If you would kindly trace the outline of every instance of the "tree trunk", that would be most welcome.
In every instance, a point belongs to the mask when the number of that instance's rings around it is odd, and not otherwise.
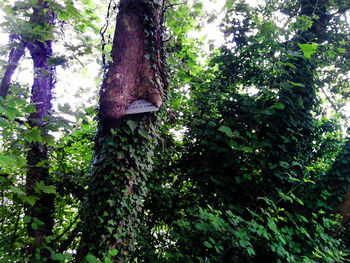
[[[104,128],[117,127],[126,110],[131,103],[139,99],[147,99],[159,108],[162,104],[163,92],[163,81],[166,81],[163,73],[162,60],[161,24],[162,0],[158,4],[148,3],[145,1],[122,0],[120,3],[115,34],[113,42],[112,61],[102,87],[100,94],[100,109],[99,114]]]
[[[163,68],[162,39],[162,30],[161,23],[162,19],[163,1],[121,0],[117,20],[112,52],[112,61],[103,83],[100,94],[99,123],[95,153],[95,169],[88,193],[87,203],[85,209],[84,229],[81,243],[76,262],[81,262],[85,255],[89,252],[100,258],[111,248],[115,262],[123,262],[129,258],[136,245],[139,218],[142,214],[143,202],[147,192],[147,179],[152,169],[152,158],[154,149],[157,142],[157,122],[154,113],[143,113],[131,115],[125,115],[127,109],[131,103],[139,99],[147,100],[159,108],[162,104],[163,96],[163,90],[167,90],[167,79]]]
[[[29,237],[34,238],[30,248],[30,252],[33,258],[32,261],[36,258],[39,262],[43,262],[43,258],[47,258],[46,262],[50,262],[51,255],[49,249],[47,249],[48,244],[46,238],[51,235],[53,226],[54,199],[54,195],[45,193],[42,191],[36,191],[37,184],[42,181],[46,185],[50,184],[47,147],[44,143],[38,142],[30,144],[27,156],[28,167],[26,181],[26,189],[27,195],[36,196],[38,199],[33,206],[28,205],[26,208],[26,215],[32,218],[31,222],[35,224],[29,223],[28,228]],[[36,40],[28,42],[27,46],[30,52],[34,66],[34,82],[32,88],[31,103],[36,106],[36,111],[29,116],[29,124],[32,129],[39,129],[42,135],[47,134],[45,122],[51,109],[51,94],[53,86],[53,67],[49,65],[49,60],[52,56],[52,41],[43,41]],[[53,24],[53,15],[50,11],[45,11],[48,7],[46,1],[38,1],[38,8],[34,8],[32,22],[39,23]]]
[[[11,78],[18,65],[18,63],[25,53],[25,43],[20,40],[18,44],[11,49],[9,56],[8,65],[7,65],[5,73],[1,81],[0,88],[0,96],[5,100],[8,93],[9,87],[11,80]],[[11,35],[10,38],[10,42],[11,44],[15,43],[15,40],[19,37],[15,35]]]

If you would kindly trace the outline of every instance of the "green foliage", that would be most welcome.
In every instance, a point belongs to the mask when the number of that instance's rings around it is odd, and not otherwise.
[[[340,237],[332,234],[339,226],[339,219],[335,216],[337,204],[333,198],[341,198],[346,191],[335,193],[328,180],[332,181],[336,178],[326,176],[343,142],[338,129],[337,119],[327,118],[317,95],[321,77],[316,74],[319,65],[332,65],[335,61],[322,59],[325,36],[313,29],[313,19],[319,18],[304,13],[297,24],[282,29],[273,22],[263,18],[273,14],[277,7],[272,3],[258,9],[253,9],[244,4],[227,1],[226,6],[229,11],[225,20],[228,45],[212,56],[208,69],[199,71],[193,74],[179,70],[180,78],[188,87],[190,98],[175,94],[172,107],[185,115],[177,120],[187,128],[181,144],[168,140],[165,147],[168,151],[157,157],[157,177],[150,185],[149,200],[146,204],[147,216],[144,225],[145,236],[154,236],[145,239],[140,254],[147,261],[170,262],[343,262],[348,257]],[[289,35],[297,35],[293,39],[280,37]],[[303,41],[299,43],[299,35],[304,36]],[[151,245],[149,249],[146,253],[143,248]],[[319,190],[329,189],[321,195]],[[347,31],[342,32],[348,38]]]
[[[59,104],[58,111],[75,117],[78,121],[73,124],[54,113],[46,121],[47,133],[26,123],[29,115],[35,112],[35,107],[28,104],[27,88],[13,82],[8,98],[0,103],[0,262],[30,261],[28,247],[33,241],[28,238],[27,230],[40,230],[44,223],[37,218],[25,215],[25,209],[33,208],[43,195],[49,194],[55,197],[54,224],[52,231],[35,254],[34,262],[44,262],[40,249],[49,249],[52,261],[67,262],[74,260],[83,231],[88,232],[87,241],[92,244],[84,262],[112,262],[120,258],[132,262],[347,262],[350,243],[347,199],[350,171],[349,138],[343,135],[342,126],[346,125],[344,106],[349,98],[349,29],[340,17],[348,7],[345,1],[271,1],[254,8],[242,1],[227,0],[221,12],[226,12],[221,24],[227,43],[210,54],[203,54],[203,40],[191,38],[189,33],[214,17],[204,17],[203,2],[166,1],[165,20],[166,29],[164,50],[168,57],[167,69],[171,84],[164,107],[157,114],[127,115],[118,129],[112,129],[105,139],[96,138],[96,123],[93,107],[78,113],[67,104]],[[78,2],[68,1],[50,2],[63,29],[70,25],[81,39],[79,46],[67,39],[64,53],[52,59],[51,65],[66,65],[76,56],[91,55],[94,45],[89,34],[98,34],[98,4],[91,0]],[[37,5],[37,1],[19,1],[15,8],[3,0],[6,13],[2,29],[7,32],[20,34],[25,39],[62,41],[62,35],[55,25],[35,25],[28,20],[28,10]],[[28,165],[26,155],[29,145],[39,143],[49,148],[49,159],[38,163],[36,168],[47,167],[50,173],[49,181],[39,180],[35,185],[35,192],[29,194],[25,183]],[[155,61],[152,16],[143,18],[149,27],[146,35],[148,53],[144,59]],[[127,242],[131,243],[129,251],[122,248]],[[99,149],[100,155],[93,155],[94,146]],[[151,8],[157,1],[147,1]],[[86,207],[86,199],[94,205]],[[209,55],[208,62],[200,59]]]

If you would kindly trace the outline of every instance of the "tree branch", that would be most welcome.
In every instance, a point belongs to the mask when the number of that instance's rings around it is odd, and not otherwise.
[[[18,213],[15,225],[14,233],[13,233],[10,244],[9,249],[10,254],[12,254],[13,251],[12,250],[13,245],[16,239],[17,232],[19,224],[20,217],[21,211],[21,209]]]
[[[0,95],[3,99],[7,99],[6,98],[11,80],[11,78],[18,65],[18,63],[25,53],[26,43],[21,41],[16,45],[16,46],[11,49],[9,56],[8,64],[3,78],[2,77],[0,88]],[[15,42],[14,41],[20,38],[16,35],[11,35],[10,38],[10,44]]]
[[[79,229],[78,225],[71,233],[67,239],[62,242],[58,250],[61,252],[65,251],[66,249],[74,239],[75,238],[77,233]],[[62,233],[62,234],[55,239],[54,242],[55,243],[63,237],[72,227],[77,221],[80,217],[80,213],[78,213],[74,220],[70,223],[70,224]]]
[[[175,6],[186,4],[186,2],[182,2],[180,3],[170,4],[166,6],[165,6],[164,10],[168,10],[167,9],[172,7]]]

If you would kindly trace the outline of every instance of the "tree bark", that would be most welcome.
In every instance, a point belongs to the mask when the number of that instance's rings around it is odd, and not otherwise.
[[[121,0],[120,3],[111,56],[113,60],[110,66],[100,92],[100,107],[99,114],[104,127],[117,127],[121,118],[125,115],[125,111],[129,107],[131,103],[139,99],[146,99],[153,103],[156,107],[160,107],[162,103],[164,85],[167,83],[162,64],[162,39],[161,24],[160,26],[163,1],[158,1],[158,5],[152,6],[145,1],[127,0]],[[151,26],[153,22],[157,26]]]
[[[17,67],[19,62],[25,53],[25,43],[20,40],[17,46],[13,47],[10,52],[9,56],[8,65],[7,65],[5,73],[1,81],[0,88],[0,96],[5,100],[8,93],[9,87],[11,80],[13,74]],[[17,38],[19,37],[15,35],[11,35],[10,38],[10,43],[14,43]]]
[[[99,122],[95,153],[95,170],[88,194],[84,215],[84,229],[76,261],[81,262],[87,253],[91,253],[100,258],[110,249],[114,250],[113,257],[115,262],[124,262],[131,256],[136,244],[139,219],[142,214],[143,201],[147,193],[147,179],[152,169],[152,158],[157,136],[157,122],[154,113],[144,113],[125,116],[126,109],[136,100],[143,99],[150,101],[158,108],[162,105],[164,91],[168,84],[163,65],[162,17],[163,1],[120,0],[112,51],[112,61],[102,85],[100,95]]]
[[[36,191],[37,182],[43,181],[46,186],[50,184],[47,147],[44,143],[38,142],[34,142],[29,145],[27,156],[28,167],[26,181],[26,189],[27,195],[35,195],[38,199],[33,206],[27,205],[25,214],[33,219],[36,218],[44,224],[33,226],[30,222],[28,225],[28,235],[34,240],[30,248],[33,263],[35,260],[35,255],[38,249],[40,250],[40,263],[45,257],[47,262],[51,262],[51,252],[47,248],[48,244],[46,238],[51,235],[54,222],[53,218],[54,206],[54,195]],[[34,40],[26,44],[29,50],[34,64],[34,82],[32,87],[31,102],[37,110],[29,116],[29,123],[31,128],[38,128],[42,135],[47,134],[45,122],[50,113],[53,84],[53,74],[54,68],[49,64],[49,60],[52,56],[52,40],[44,41]],[[38,8],[34,8],[32,22],[37,23],[41,23],[52,24],[54,17],[46,1],[38,1]]]

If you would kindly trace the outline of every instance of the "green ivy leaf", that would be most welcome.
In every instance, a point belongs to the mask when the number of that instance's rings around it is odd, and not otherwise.
[[[149,139],[149,134],[144,130],[140,130],[139,128],[138,132],[140,135],[146,139]]]
[[[130,128],[132,131],[133,133],[134,131],[138,126],[138,123],[132,120],[128,120],[127,123],[127,124]]]

